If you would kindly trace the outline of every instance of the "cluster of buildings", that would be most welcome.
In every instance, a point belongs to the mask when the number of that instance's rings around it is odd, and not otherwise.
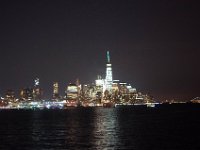
[[[119,80],[113,80],[112,65],[110,59],[110,55],[108,50],[107,53],[106,74],[104,79],[99,74],[94,84],[80,84],[78,78],[75,83],[71,83],[66,87],[64,96],[59,95],[59,83],[54,81],[53,86],[53,91],[52,98],[48,100],[43,100],[43,91],[40,86],[39,77],[34,80],[34,88],[27,88],[20,90],[19,98],[16,98],[13,90],[7,90],[4,97],[1,97],[0,102],[0,106],[13,106],[11,107],[27,106],[27,105],[32,107],[34,104],[34,107],[40,105],[40,107],[59,106],[67,107],[68,106],[108,106],[112,106],[117,104],[120,105],[140,105],[150,103],[154,103],[153,98],[150,96],[137,91],[136,89],[129,84],[124,82],[120,82]]]

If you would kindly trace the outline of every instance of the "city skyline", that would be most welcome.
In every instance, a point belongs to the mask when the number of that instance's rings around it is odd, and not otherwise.
[[[147,92],[148,93],[143,93],[140,91],[136,90],[136,87],[132,87],[131,83],[120,81],[122,80],[117,79],[113,79],[112,66],[110,55],[110,51],[106,51],[105,68],[105,73],[102,72],[101,74],[97,75],[97,77],[93,82],[89,83],[80,83],[80,81],[77,77],[76,81],[67,83],[65,85],[64,90],[58,90],[60,89],[59,84],[61,84],[56,81],[52,82],[51,88],[47,89],[44,89],[41,85],[40,79],[37,77],[33,80],[33,84],[16,90],[16,91],[12,89],[7,89],[3,95],[1,95],[2,100],[4,99],[7,101],[23,101],[27,102],[36,101],[41,101],[45,100],[50,101],[61,101],[69,99],[76,100],[80,98],[84,101],[84,99],[88,102],[88,98],[92,100],[98,101],[99,97],[101,99],[113,99],[113,97],[117,103],[117,99],[122,99],[120,100],[126,99],[131,101],[129,103],[142,103],[144,104],[146,100],[145,100],[147,97],[147,104],[149,100],[153,102],[173,102],[183,102],[183,100],[179,99],[157,99],[154,96]],[[48,96],[43,92],[47,90],[51,90],[51,92]],[[83,96],[88,92],[90,93],[87,97]],[[91,93],[90,94],[92,88],[96,89]],[[123,96],[120,98],[119,97],[121,92]],[[118,96],[116,97],[115,95],[116,91]],[[85,89],[87,92],[84,94]],[[127,95],[129,98],[125,98]],[[190,100],[186,100],[187,102]],[[104,76],[101,75],[104,74]],[[86,85],[86,90],[85,88]]]
[[[78,78],[76,82],[68,84],[65,89],[65,93],[63,96],[59,90],[59,82],[53,82],[52,87],[52,95],[48,98],[44,98],[44,90],[40,85],[40,79],[36,78],[34,81],[34,86],[32,86],[20,89],[19,97],[12,89],[6,91],[5,96],[0,96],[0,104],[2,109],[6,108],[7,109],[51,109],[59,108],[60,109],[64,109],[68,107],[115,107],[123,105],[123,106],[134,105],[145,105],[148,107],[155,107],[156,104],[159,104],[158,100],[156,101],[151,95],[137,91],[135,87],[132,87],[130,83],[122,82],[119,80],[113,79],[112,66],[109,50],[106,53],[106,60],[105,77],[98,75],[94,83],[81,84]],[[181,103],[177,101],[171,100],[169,101],[164,101],[160,103]]]
[[[118,79],[113,79],[112,66],[110,55],[110,53],[108,50],[106,53],[105,65],[106,63],[105,72],[105,73],[102,72],[101,74],[97,75],[97,78],[91,83],[82,83],[82,85],[77,77],[76,81],[72,82],[66,84],[64,92],[64,96],[63,94],[63,90],[62,92],[59,92],[59,83],[56,81],[53,82],[51,87],[52,91],[51,96],[47,98],[46,99],[53,100],[63,99],[67,98],[67,93],[71,93],[72,92],[68,91],[68,86],[69,88],[71,84],[72,86],[72,91],[77,91],[73,88],[79,88],[79,93],[78,91],[76,92],[80,94],[80,90],[86,86],[94,86],[98,89],[95,94],[96,96],[97,92],[100,92],[103,97],[104,94],[106,90],[110,95],[111,95],[115,93],[117,91],[119,91],[118,87],[120,84],[125,85],[129,87],[129,90],[135,90],[136,93],[136,88],[134,88],[129,84],[131,83],[123,82],[122,82]],[[33,80],[33,84],[26,87],[25,87],[18,89],[19,95],[20,96],[19,99],[20,99],[29,100],[27,99],[34,100],[40,100],[45,99],[43,91],[45,90],[41,87],[40,83],[40,79],[37,77]],[[16,92],[12,89],[7,89],[5,93],[1,97],[3,98],[4,96],[10,98],[18,99],[18,93],[14,93]],[[105,77],[104,75],[102,79],[102,74],[105,74]],[[116,88],[117,86],[117,90]]]
[[[3,95],[7,89],[11,89],[15,90],[26,87],[33,86],[33,81],[36,77],[40,78],[40,82],[46,97],[52,96],[52,85],[56,80],[60,86],[60,91],[64,91],[67,84],[73,82],[78,78],[82,84],[94,82],[99,74],[105,77],[105,53],[108,49],[112,55],[113,73],[113,78],[130,83],[140,91],[151,94],[157,99],[173,99],[189,100],[195,97],[199,96],[199,75],[200,75],[198,58],[200,54],[199,40],[199,10],[195,1],[172,1],[174,2],[162,1],[144,2],[138,1],[114,1],[61,1],[57,2],[53,1],[15,2],[3,2],[0,8],[2,22],[0,26],[1,36],[0,49],[1,53],[0,66],[1,70],[0,79],[0,94]]]

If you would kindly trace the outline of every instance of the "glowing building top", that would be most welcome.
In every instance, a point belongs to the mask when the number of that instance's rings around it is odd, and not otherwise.
[[[107,53],[107,63],[110,63],[110,55],[108,50]]]
[[[59,86],[58,87],[58,82],[54,82],[53,85],[53,93],[54,95],[58,94]]]
[[[34,80],[34,84],[35,88],[37,86],[39,86],[39,78],[37,78]]]
[[[107,57],[106,72],[105,85],[105,89],[109,91],[110,92],[112,92],[112,81],[113,83],[112,74],[112,66],[110,62],[110,55],[108,50],[107,53]]]

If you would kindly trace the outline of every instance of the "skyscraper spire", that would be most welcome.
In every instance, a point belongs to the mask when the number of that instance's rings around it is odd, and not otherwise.
[[[110,63],[110,55],[108,50],[107,53],[107,63]]]
[[[112,81],[113,83],[112,74],[112,64],[110,62],[110,55],[108,50],[107,53],[107,57],[106,72],[105,84],[106,90],[108,90],[110,93],[112,90]]]

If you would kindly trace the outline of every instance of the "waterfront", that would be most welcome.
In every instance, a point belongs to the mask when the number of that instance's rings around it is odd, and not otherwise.
[[[168,150],[196,150],[200,148],[198,143],[199,139],[198,131],[200,123],[199,119],[200,111],[200,106],[197,104],[174,104],[172,105],[159,105],[154,108],[149,108],[141,106],[136,107],[128,106],[113,108],[88,107],[86,108],[51,109],[39,110],[0,110],[0,116],[1,120],[0,127],[0,149],[123,149],[144,150],[148,149],[161,150],[165,149]]]

